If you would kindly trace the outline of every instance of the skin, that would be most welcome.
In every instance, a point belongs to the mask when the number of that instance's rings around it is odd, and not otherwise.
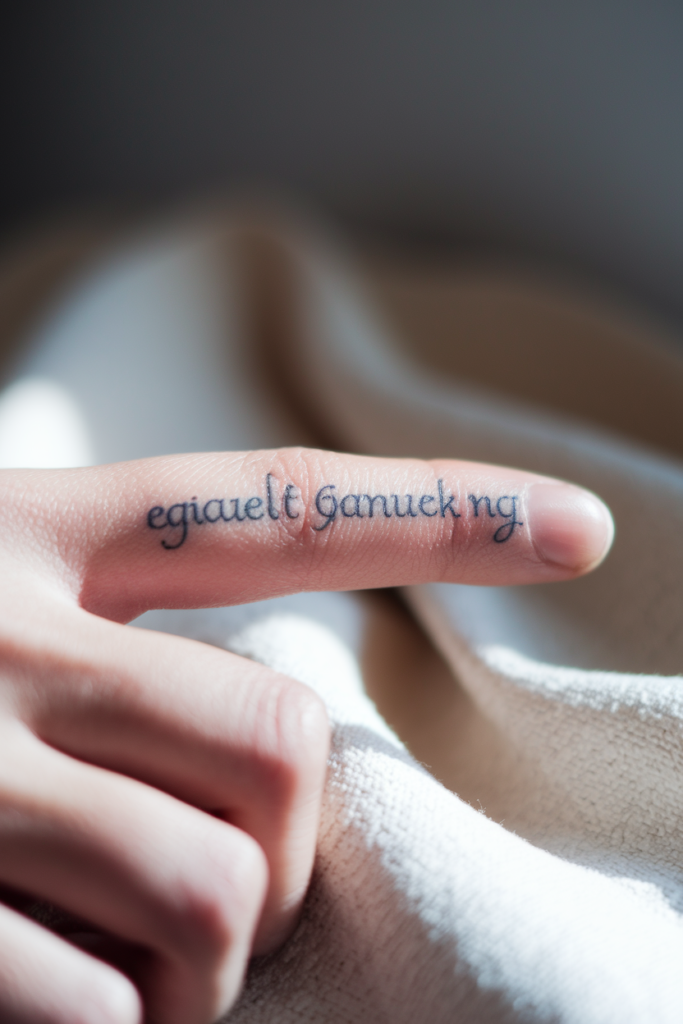
[[[169,457],[81,470],[3,471],[0,544],[0,882],[0,1021],[16,1024],[210,1024],[236,1000],[249,955],[277,949],[296,924],[313,862],[329,739],[325,709],[310,689],[248,660],[194,641],[128,627],[125,623],[151,607],[218,607],[300,591],[396,586],[435,580],[492,585],[569,579],[590,570],[606,555],[613,536],[612,518],[598,499],[572,486],[510,469],[451,461],[382,460],[291,448],[278,451]],[[173,550],[161,544],[179,533],[148,526],[148,511],[195,499],[200,509],[213,497],[263,495],[267,472],[275,482],[279,516],[190,525],[184,544]],[[314,503],[321,486],[333,483],[338,494],[436,495],[440,479],[461,518],[428,503],[432,515],[339,517],[326,525]],[[56,935],[21,914],[22,895],[51,902],[88,922],[108,938]],[[492,498],[516,494],[519,524],[504,544],[491,540],[502,520],[474,514],[468,493]],[[284,488],[290,482],[297,493],[285,515]]]

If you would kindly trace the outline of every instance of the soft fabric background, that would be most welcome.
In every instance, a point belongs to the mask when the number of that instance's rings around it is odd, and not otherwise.
[[[260,187],[293,189],[360,224],[454,248],[506,251],[565,268],[639,298],[683,324],[680,272],[683,255],[683,134],[683,7],[667,0],[515,0],[348,0],[338,4],[305,0],[119,0],[114,4],[64,0],[58,5],[27,1],[8,5],[0,38],[4,151],[0,169],[0,230],[83,204],[160,203],[213,189]]]
[[[401,604],[395,596],[304,595],[232,609],[148,613],[137,625],[185,634],[258,659],[311,684],[326,700],[335,729],[317,863],[305,913],[294,937],[277,955],[253,964],[245,991],[230,1020],[256,1022],[562,1021],[582,1024],[680,1020],[683,1016],[681,845],[681,651],[683,475],[677,458],[683,367],[674,345],[633,316],[548,281],[524,279],[498,266],[397,267],[385,254],[365,252],[352,273],[336,247],[296,220],[212,213],[103,245],[49,243],[66,257],[50,276],[35,249],[10,262],[15,294],[44,296],[46,279],[62,282],[61,297],[45,307],[0,402],[0,448],[5,464],[84,464],[169,452],[315,442],[371,453],[454,456],[508,463],[574,480],[595,489],[613,508],[617,526],[616,548],[604,566],[585,580],[550,586],[499,590],[440,585],[408,589]],[[544,351],[554,343],[564,371],[544,386],[543,370],[557,365]],[[623,418],[624,402],[640,402],[639,417]],[[21,337],[18,313],[5,332],[8,339]]]

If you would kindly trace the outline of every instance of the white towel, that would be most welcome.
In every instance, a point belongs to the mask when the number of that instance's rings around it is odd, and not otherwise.
[[[303,680],[324,696],[335,728],[315,871],[301,923],[282,951],[254,963],[230,1021],[327,1024],[555,1021],[595,1024],[683,1021],[683,889],[681,885],[681,743],[683,634],[678,625],[683,604],[683,472],[676,461],[603,432],[453,383],[447,385],[404,361],[340,262],[320,243],[288,229],[270,242],[288,298],[280,313],[299,400],[315,422],[347,449],[390,455],[447,455],[510,464],[574,480],[597,491],[615,511],[618,543],[604,567],[582,581],[541,587],[494,589],[436,585],[408,589],[406,598],[454,671],[441,696],[448,713],[424,724],[419,755],[448,781],[448,789],[411,757],[364,693],[361,672],[374,612],[356,595],[307,595],[214,611],[148,613],[139,624],[191,636],[243,653]],[[31,410],[31,387],[51,387],[64,407],[63,448],[51,464],[80,462],[90,450],[97,462],[174,451],[287,444],[306,438],[290,414],[291,384],[278,407],[249,356],[249,329],[229,252],[240,248],[207,221],[135,240],[88,272],[43,322],[16,377],[23,388],[0,399],[0,444]],[[436,659],[413,666],[415,691],[429,693]],[[273,301],[271,275],[255,272],[264,303]],[[74,422],[83,434],[75,449]]]

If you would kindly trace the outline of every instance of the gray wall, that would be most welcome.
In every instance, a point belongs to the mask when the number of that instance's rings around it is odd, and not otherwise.
[[[683,322],[683,4],[655,2],[467,0],[121,0],[47,3],[28,0],[4,15],[5,151],[1,164],[0,223],[7,226],[69,204],[94,199],[158,199],[227,184],[255,182],[291,185],[360,221],[435,242],[508,248],[590,273]]]

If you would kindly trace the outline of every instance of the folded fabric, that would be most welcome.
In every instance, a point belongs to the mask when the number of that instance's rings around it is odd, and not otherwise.
[[[337,253],[307,229],[235,218],[232,223],[183,223],[129,242],[91,267],[44,320],[0,405],[0,450],[6,464],[62,465],[204,449],[258,447],[320,439],[353,450],[391,455],[450,456],[511,464],[574,480],[599,492],[615,512],[618,544],[603,568],[584,580],[546,587],[493,589],[436,584],[407,590],[407,601],[454,671],[442,694],[444,714],[403,736],[434,774],[413,759],[365,694],[361,673],[371,632],[372,607],[357,595],[305,595],[230,609],[147,613],[138,625],[195,637],[262,661],[311,685],[326,701],[335,730],[315,872],[301,923],[282,951],[252,964],[243,995],[228,1019],[247,1022],[337,1022],[556,1021],[595,1024],[683,1020],[683,892],[680,867],[681,741],[681,599],[683,473],[675,460],[589,425],[554,416],[452,379],[447,383],[402,356]],[[25,428],[52,395],[49,460],[39,435],[28,443]],[[411,664],[414,703],[429,690],[435,662]],[[390,680],[382,688],[384,712],[394,720]],[[672,353],[669,387],[682,367]],[[451,325],[456,368],[459,322]]]

